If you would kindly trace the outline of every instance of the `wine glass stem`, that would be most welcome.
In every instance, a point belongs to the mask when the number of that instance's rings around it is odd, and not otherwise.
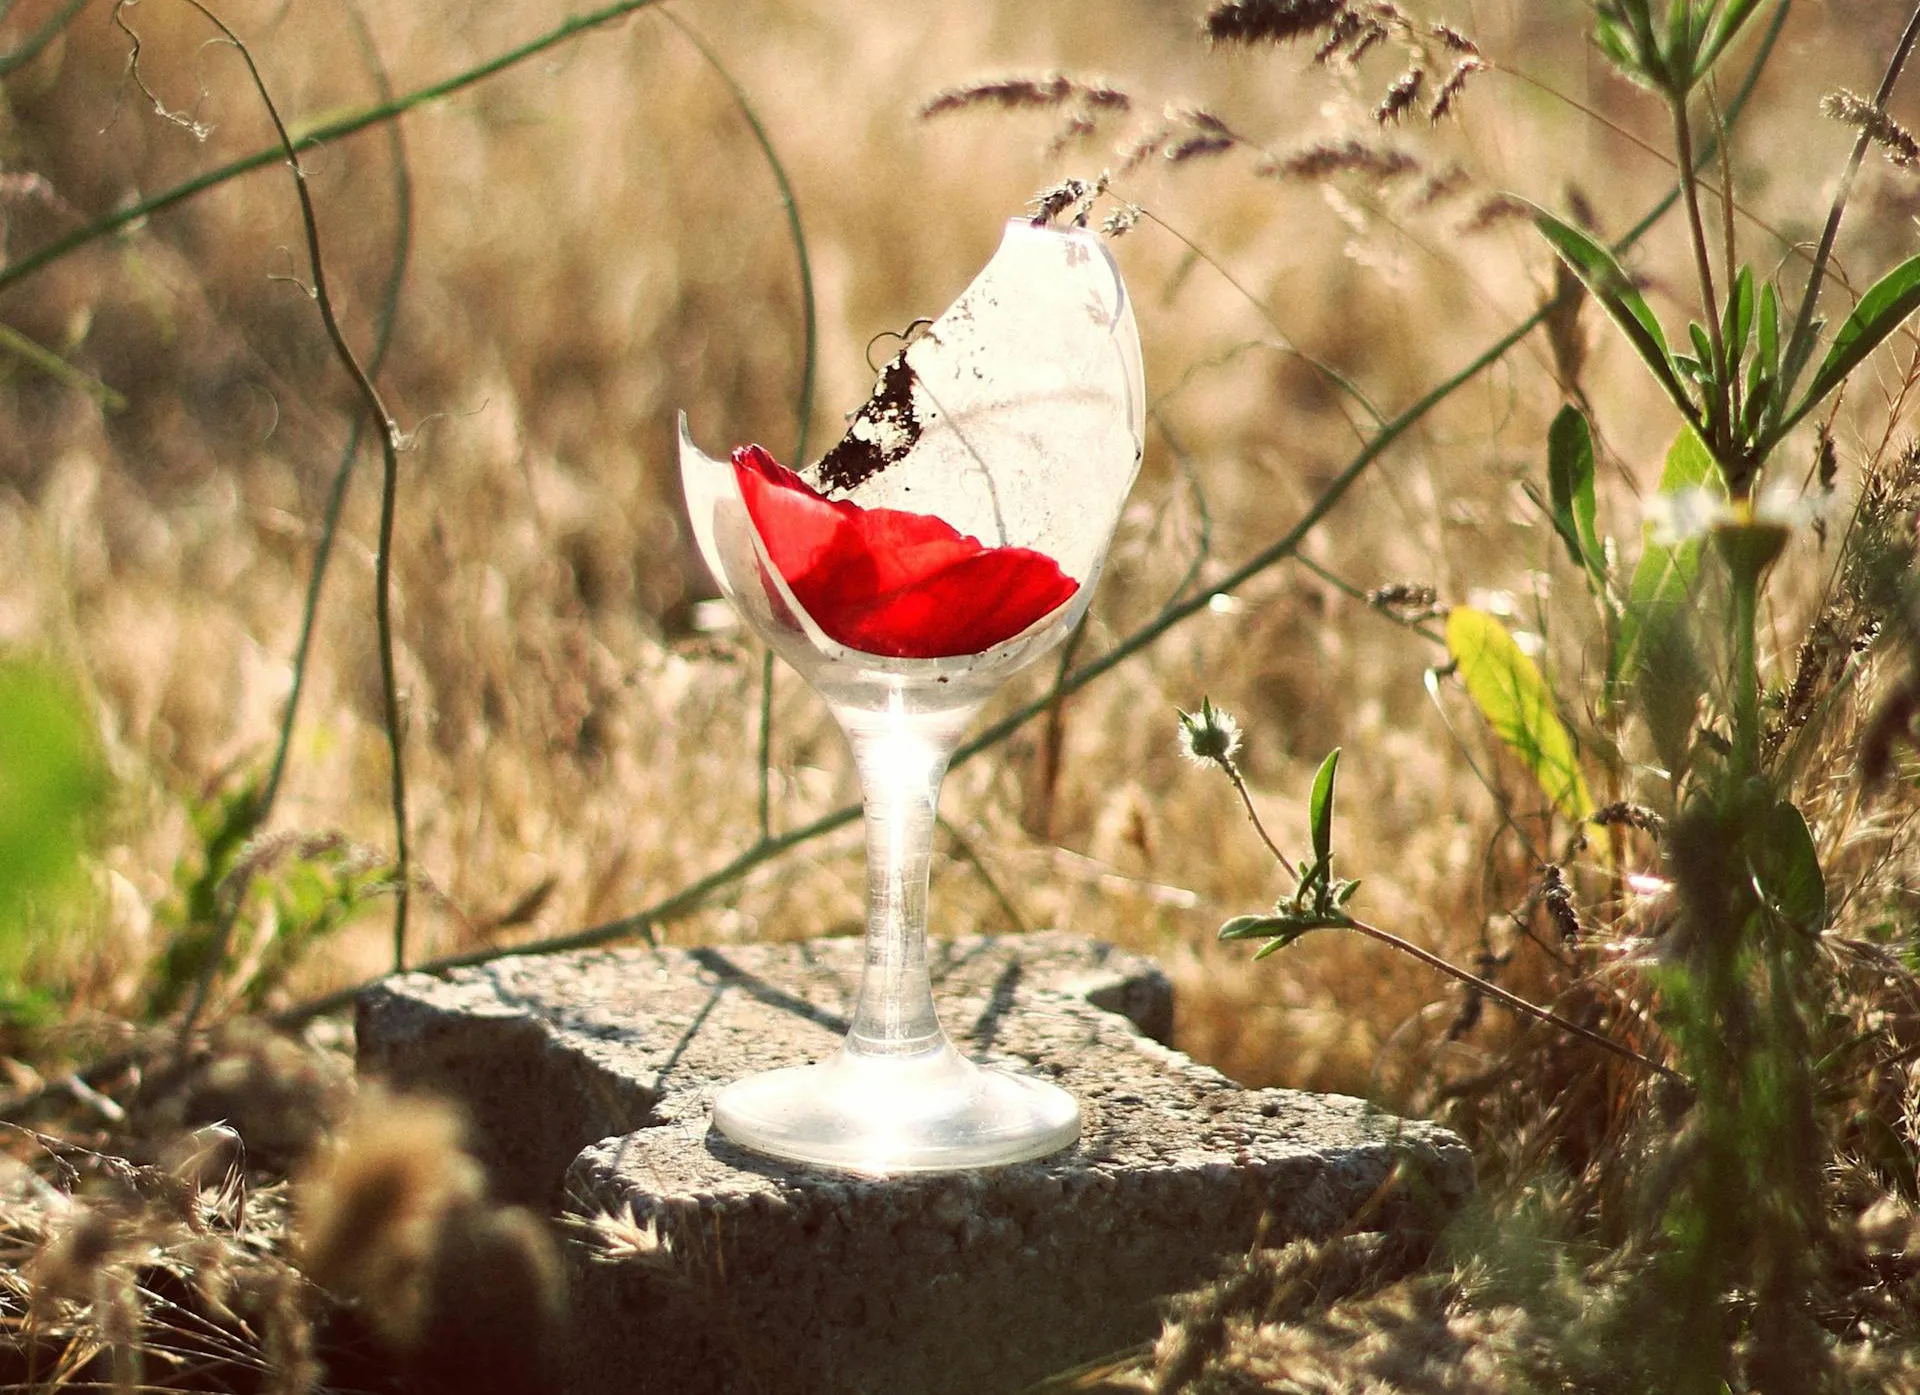
[[[865,967],[856,1012],[844,1049],[859,1055],[910,1055],[937,1049],[945,1041],[933,1004],[926,945],[929,868],[940,786],[955,745],[976,711],[976,706],[913,712],[898,689],[883,709],[855,709],[835,704],[833,710],[847,736],[862,786],[867,844],[868,914]]]

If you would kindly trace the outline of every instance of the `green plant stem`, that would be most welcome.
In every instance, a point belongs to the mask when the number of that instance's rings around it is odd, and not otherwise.
[[[818,346],[817,309],[809,252],[792,183],[765,126],[743,88],[700,33],[668,9],[660,14],[684,36],[727,86],[776,183],[796,257],[801,293],[803,321],[803,355],[796,407],[797,427],[792,463],[796,470],[804,467],[807,451]],[[770,836],[773,726],[774,657],[770,648],[763,652],[759,720],[758,825],[762,841]]]
[[[291,144],[296,152],[307,151],[365,130],[492,77],[594,28],[603,27],[630,14],[657,4],[661,0],[618,0],[563,22],[558,26],[483,63],[445,79],[302,132]],[[141,221],[249,172],[285,161],[287,150],[277,143],[148,197],[125,205],[1,268],[0,291],[100,238]]]
[[[125,397],[110,386],[89,374],[10,326],[0,323],[0,352],[9,353],[66,386],[91,397],[106,411],[116,412],[124,410],[128,405]]]
[[[1251,822],[1261,840],[1286,874],[1297,881],[1300,876],[1293,864],[1279,848],[1264,826],[1251,797],[1250,791],[1235,760],[1229,754],[1219,758],[1218,762],[1226,773],[1242,801]]]
[[[1429,412],[1501,358],[1545,321],[1549,309],[1544,306],[1508,331],[1477,356],[1385,424],[1328,485],[1307,512],[1288,533],[1218,581],[1184,600],[1171,601],[1158,615],[1106,653],[1061,678],[1056,688],[1019,706],[956,750],[950,770],[1001,743],[1054,702],[1056,691],[1071,694],[1147,648],[1176,625],[1209,607],[1214,597],[1227,594],[1291,556],[1374,461]],[[761,840],[720,867],[637,912],[571,933],[510,947],[492,946],[419,964],[415,970],[430,973],[489,961],[506,955],[554,952],[595,947],[638,935],[652,942],[656,926],[695,910],[709,896],[777,856],[854,823],[862,814],[860,805],[847,805],[773,838]],[[1783,27],[1790,0],[1781,0],[1738,92],[1728,106],[1727,125],[1731,127],[1752,92]],[[276,1017],[277,1024],[292,1026],[351,1004],[366,983],[330,993],[294,1007]],[[1678,189],[1670,190],[1617,244],[1623,248],[1641,238],[1679,198]]]
[[[348,438],[336,467],[311,565],[291,671],[290,689],[284,705],[273,755],[253,816],[255,828],[264,828],[272,815],[287,770],[318,623],[320,603],[355,464],[364,441],[366,418],[357,412],[351,418]],[[398,301],[407,271],[412,241],[412,184],[405,143],[398,121],[387,125],[390,154],[394,164],[394,256],[381,292],[367,372],[377,376],[391,347],[397,321]],[[187,1041],[197,1026],[222,967],[249,888],[251,877],[243,873],[225,890],[213,947],[180,1023],[180,1040]],[[356,42],[371,70],[383,100],[392,97],[391,81],[358,4],[347,4]]]
[[[1408,954],[1423,963],[1469,986],[1515,1011],[1545,1023],[1632,1062],[1651,1072],[1690,1089],[1692,1084],[1679,1072],[1617,1041],[1508,991],[1393,933],[1359,920],[1348,918],[1339,928],[1350,929]]]
[[[310,570],[292,668],[292,678],[268,776],[262,791],[259,818],[263,824],[271,815],[284,778],[316,633],[319,608],[355,464],[364,440],[366,421],[358,412],[351,419],[348,438],[335,469]],[[394,163],[394,255],[381,293],[367,369],[377,377],[390,350],[397,321],[398,301],[407,273],[412,245],[413,188],[406,147],[399,122],[387,125],[390,156]],[[391,81],[367,30],[364,15],[358,6],[350,6],[357,41],[368,61],[383,99],[391,99]]]
[[[1722,391],[1705,393],[1710,445],[1715,456],[1724,462],[1731,451],[1732,433],[1724,385],[1728,382],[1728,361],[1704,224],[1699,205],[1697,172],[1686,95],[1673,96],[1674,135],[1680,171],[1679,185],[1683,196],[1690,241],[1703,304],[1703,316],[1712,352],[1713,382],[1722,385]]]
[[[88,2],[88,0],[69,0],[66,4],[29,35],[14,49],[0,57],[0,79],[8,76],[38,57]]]
[[[1730,571],[1730,598],[1732,710],[1735,779],[1743,780],[1759,773],[1762,735],[1760,682],[1757,647],[1759,572],[1736,564]]]
[[[1734,176],[1731,160],[1731,143],[1717,103],[1717,89],[1711,78],[1705,88],[1709,111],[1714,121],[1715,138],[1721,170],[1721,212],[1723,264],[1730,303],[1738,288],[1739,274],[1734,195]],[[1743,378],[1737,369],[1739,359],[1746,346],[1741,343],[1725,345],[1728,370],[1726,380],[1727,417],[1730,437],[1737,437],[1743,411]]]
[[[771,648],[763,648],[759,684],[757,821],[759,836],[763,842],[771,836],[771,800],[774,684],[775,680],[775,658]]]

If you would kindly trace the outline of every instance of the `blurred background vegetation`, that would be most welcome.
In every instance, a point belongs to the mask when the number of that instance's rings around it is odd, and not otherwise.
[[[1377,942],[1325,933],[1256,964],[1215,930],[1286,890],[1229,786],[1181,763],[1174,712],[1209,696],[1244,726],[1238,765],[1267,824],[1297,846],[1313,773],[1341,745],[1341,870],[1363,878],[1358,914],[1518,992],[1652,1035],[1637,965],[1658,946],[1670,870],[1637,833],[1579,834],[1451,678],[1438,615],[1453,604],[1493,615],[1545,672],[1599,804],[1648,799],[1645,739],[1603,719],[1604,624],[1544,505],[1549,427],[1570,399],[1593,421],[1600,525],[1628,567],[1680,420],[1556,262],[1521,199],[1613,240],[1674,186],[1669,115],[1592,45],[1593,7],[1573,0],[1449,0],[1360,54],[1315,64],[1316,42],[1208,45],[1201,7],[1121,0],[922,3],[691,0],[583,27],[518,64],[303,154],[335,310],[399,424],[391,613],[412,839],[412,962],[559,937],[648,909],[755,846],[857,797],[838,733],[799,680],[775,671],[762,829],[762,655],[720,609],[685,530],[673,461],[676,411],[705,443],[828,444],[871,386],[876,340],[944,307],[1042,187],[1109,176],[1099,213],[1139,209],[1115,247],[1136,300],[1153,409],[1146,463],[1074,660],[1093,660],[1281,539],[1390,421],[1547,305],[1547,321],[1399,432],[1301,543],[946,780],[935,933],[1066,927],[1157,955],[1178,983],[1177,1045],[1244,1082],[1351,1091],[1467,1129],[1492,1179],[1573,1178],[1623,1140],[1641,1092]],[[382,464],[317,316],[298,203],[278,158],[41,259],[37,253],[274,141],[240,59],[187,3],[18,0],[0,18],[0,663],[0,1055],[29,1114],[63,1083],[104,1100],[74,1136],[119,1145],[133,1060],[178,1029],[288,1011],[389,968],[395,846],[375,598]],[[1868,1168],[1849,1217],[1914,1194],[1913,773],[1892,738],[1907,654],[1897,633],[1834,686],[1793,776],[1833,909],[1824,933],[1884,948],[1881,980],[1828,1006],[1860,1020],[1835,1145]],[[1796,287],[1856,132],[1819,114],[1833,88],[1872,92],[1905,16],[1880,0],[1793,3],[1727,150],[1744,257]],[[223,7],[295,135],[487,64],[562,23],[549,5],[238,0]],[[1916,347],[1903,335],[1857,374],[1830,420],[1830,474],[1811,424],[1783,447],[1776,476],[1804,497],[1762,614],[1763,675],[1781,711],[1867,481],[1878,479],[1900,609],[1916,488],[1900,473]],[[853,827],[768,858],[652,931],[673,944],[853,933],[862,919],[864,862]],[[1862,170],[1835,253],[1833,307],[1913,252],[1920,176],[1875,157]],[[1690,245],[1671,215],[1632,254],[1635,282],[1671,328],[1694,313]],[[343,458],[353,460],[290,739],[277,757],[314,568]],[[775,150],[803,226],[819,333],[814,392],[802,418],[805,301],[787,209],[753,122]],[[1426,117],[1460,50],[1434,24],[1477,46],[1446,120]],[[1727,57],[1718,104],[1753,57],[1771,5]],[[1380,119],[1411,63],[1428,72],[1417,103]],[[1045,692],[1053,672],[1032,671],[999,700],[1002,713]],[[1568,953],[1560,905],[1577,905],[1596,943]],[[1868,733],[1893,774],[1870,792],[1858,775]],[[69,876],[36,870],[70,837]]]

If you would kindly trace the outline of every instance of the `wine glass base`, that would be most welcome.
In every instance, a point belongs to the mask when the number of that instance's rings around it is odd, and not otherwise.
[[[778,1159],[871,1175],[952,1170],[1008,1164],[1047,1156],[1071,1145],[1080,1133],[1080,1108],[1069,1093],[1045,1081],[977,1066],[943,1039],[936,1049],[908,1055],[865,1054],[843,1048],[819,1064],[775,1070],[740,1080],[722,1089],[715,1101],[714,1126],[729,1140],[748,1150]]]

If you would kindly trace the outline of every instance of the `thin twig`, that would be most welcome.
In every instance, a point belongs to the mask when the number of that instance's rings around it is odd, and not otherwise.
[[[1430,642],[1443,648],[1446,642],[1444,636],[1433,631],[1424,619],[1398,614],[1394,610],[1372,602],[1367,591],[1333,572],[1309,556],[1302,554],[1295,559],[1299,564],[1349,598],[1365,605],[1368,613],[1420,636]]]
[[[128,405],[125,397],[109,385],[78,367],[11,326],[0,324],[0,352],[10,354],[64,385],[94,399],[103,410],[115,412],[124,410]]]
[[[354,467],[364,440],[365,418],[356,412],[350,421],[348,438],[335,472],[311,566],[291,671],[291,679],[272,760],[253,815],[255,827],[265,827],[272,814],[285,776],[317,629],[320,602]],[[386,126],[393,169],[395,215],[393,259],[380,297],[368,374],[377,376],[390,349],[397,320],[398,301],[409,262],[412,233],[412,180],[401,126],[396,120]],[[250,877],[243,875],[227,891],[213,943],[181,1022],[180,1037],[184,1043],[197,1025],[221,967],[246,896]],[[391,81],[358,4],[348,3],[355,37],[383,100],[392,98]]]
[[[1269,833],[1258,813],[1245,780],[1231,752],[1227,752],[1215,758],[1227,775],[1240,797],[1252,824],[1261,840],[1286,874],[1298,881],[1299,875],[1294,865],[1280,849]]]
[[[395,970],[404,969],[411,882],[411,866],[400,717],[391,625],[392,544],[395,519],[400,432],[376,387],[346,339],[336,315],[328,285],[316,213],[298,151],[248,46],[229,25],[199,0],[183,0],[223,35],[239,54],[278,137],[298,198],[313,284],[311,291],[333,350],[379,430],[383,464],[383,483],[376,567],[375,620],[381,664],[383,712],[390,755],[390,799],[396,838],[396,883],[393,937]],[[127,0],[115,5],[115,22],[132,36],[122,17]]]
[[[286,770],[299,707],[304,690],[321,597],[353,471],[364,438],[365,418],[355,413],[333,479],[312,562],[292,668],[292,678],[268,778],[263,786],[259,816],[263,824],[272,811]],[[377,375],[386,361],[397,322],[398,299],[407,273],[412,244],[413,184],[401,125],[397,120],[386,125],[393,165],[394,242],[392,263],[381,292],[368,368],[370,375]],[[364,14],[358,5],[349,5],[356,36],[383,100],[392,99],[391,81],[367,30]]]
[[[1359,920],[1350,918],[1339,927],[1350,929],[1398,949],[1515,1011],[1550,1025],[1619,1056],[1678,1084],[1691,1087],[1685,1075],[1621,1043],[1508,991],[1395,934]]]
[[[1088,630],[1084,615],[1061,648],[1037,754],[1040,815],[1035,833],[1051,842],[1053,838],[1055,798],[1065,739],[1065,709],[1067,693],[1064,684],[1071,671]]]
[[[1159,227],[1183,245],[1197,259],[1211,268],[1261,315],[1280,337],[1283,346],[1342,393],[1349,397],[1378,425],[1385,425],[1384,415],[1357,385],[1330,365],[1297,348],[1265,302],[1251,292],[1217,259],[1203,249],[1184,233],[1150,210],[1142,208],[1141,216]]]

